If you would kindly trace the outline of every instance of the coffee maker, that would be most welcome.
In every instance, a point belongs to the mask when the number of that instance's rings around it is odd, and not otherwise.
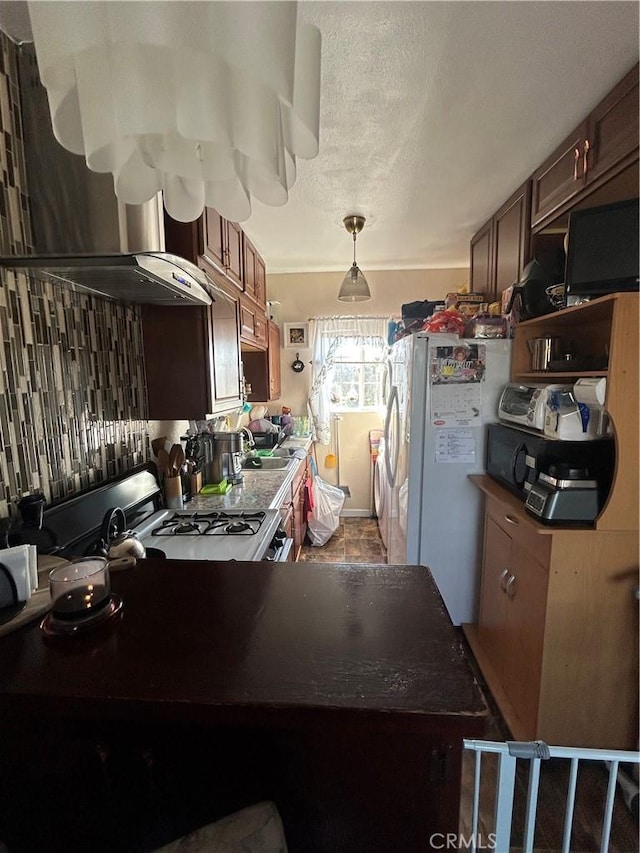
[[[242,469],[242,456],[243,446],[241,432],[215,432],[206,435],[205,478],[206,482],[216,484],[225,480],[234,485],[243,482]]]

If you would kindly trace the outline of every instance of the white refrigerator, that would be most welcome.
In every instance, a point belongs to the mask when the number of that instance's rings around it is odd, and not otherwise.
[[[469,474],[484,472],[488,423],[497,421],[497,407],[502,388],[509,381],[511,342],[507,340],[463,340],[450,335],[421,333],[401,339],[390,348],[385,391],[387,402],[384,436],[376,464],[375,492],[378,520],[389,564],[418,564],[428,566],[437,584],[454,625],[475,621],[478,606],[482,550],[483,504],[481,493],[469,480]]]

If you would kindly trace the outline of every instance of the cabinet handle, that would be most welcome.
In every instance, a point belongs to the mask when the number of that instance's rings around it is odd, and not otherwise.
[[[515,575],[511,575],[507,582],[505,591],[509,599],[513,599],[515,596],[515,589],[516,579]]]
[[[505,514],[505,520],[509,523],[514,525],[518,525],[520,523],[519,519],[508,514]]]
[[[574,170],[573,177],[574,181],[578,180],[578,166],[581,154],[579,148],[575,147],[574,150]]]
[[[506,592],[506,583],[509,576],[509,570],[505,567],[500,574],[499,581],[502,592]]]
[[[585,140],[583,148],[583,174],[586,179],[588,169],[588,154],[590,150],[590,144],[589,140]]]

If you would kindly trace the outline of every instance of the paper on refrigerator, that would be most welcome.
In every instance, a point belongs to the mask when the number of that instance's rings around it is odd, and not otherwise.
[[[482,384],[486,367],[486,347],[482,345],[462,344],[456,346],[434,347],[431,351],[431,357],[429,374],[430,392],[430,419],[433,426],[438,428],[480,426],[482,422]]]

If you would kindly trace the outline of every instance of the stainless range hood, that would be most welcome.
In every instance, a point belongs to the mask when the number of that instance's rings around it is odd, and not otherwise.
[[[168,253],[141,252],[132,254],[86,255],[55,255],[0,257],[0,266],[16,269],[24,269],[36,277],[65,285],[77,291],[118,301],[145,304],[183,305],[190,304],[210,305],[212,300],[206,291],[207,279],[199,268],[182,258]]]
[[[165,252],[162,202],[160,196],[144,205],[134,206],[121,204],[115,196],[111,174],[96,174],[87,168],[83,157],[69,153],[55,139],[51,125],[46,91],[40,82],[33,44],[20,44],[18,66],[25,152],[27,186],[35,252],[31,255],[0,257],[0,266],[26,270],[35,277],[60,283],[79,291],[118,301],[145,304],[211,304],[205,273],[187,260]]]

